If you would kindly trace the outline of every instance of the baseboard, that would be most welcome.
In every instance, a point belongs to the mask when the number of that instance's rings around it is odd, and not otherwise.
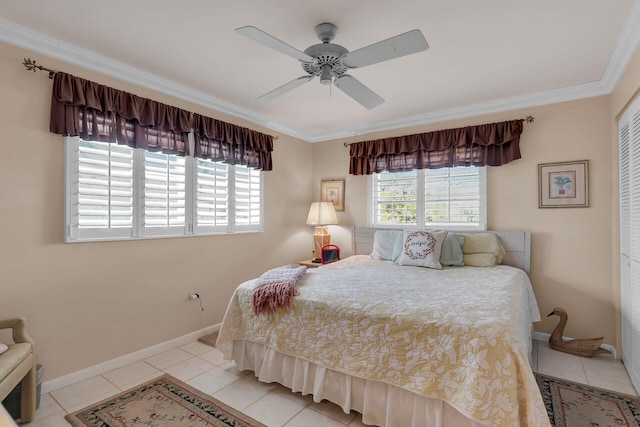
[[[148,347],[132,353],[68,374],[42,383],[41,393],[45,394],[58,389],[101,374],[152,356],[167,350],[195,341],[204,334],[208,334],[219,330],[221,325],[219,323],[162,343]]]
[[[543,341],[548,342],[551,334],[547,333],[539,332],[533,332],[533,338],[539,341]],[[603,343],[600,347],[610,352],[613,358],[617,360],[618,358],[616,349],[612,345]],[[567,341],[576,339],[575,338],[567,337],[563,336],[562,339]]]

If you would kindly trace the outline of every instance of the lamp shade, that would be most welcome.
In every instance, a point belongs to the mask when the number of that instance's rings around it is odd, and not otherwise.
[[[307,220],[307,225],[333,225],[338,224],[338,222],[333,203],[331,202],[313,202],[310,208]]]

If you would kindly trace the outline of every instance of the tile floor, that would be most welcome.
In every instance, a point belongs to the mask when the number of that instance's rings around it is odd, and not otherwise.
[[[36,420],[24,426],[35,427],[68,427],[65,415],[149,380],[165,372],[238,409],[270,427],[306,427],[311,426],[326,427],[363,426],[360,415],[355,413],[345,414],[339,407],[328,402],[316,403],[308,396],[297,395],[277,384],[266,384],[258,382],[250,372],[240,372],[235,369],[233,362],[223,360],[222,354],[219,350],[196,341],[167,351],[106,373],[42,395]],[[621,362],[602,355],[590,359],[573,356],[550,349],[546,342],[534,341],[533,361],[534,367],[538,372],[628,394],[637,395]]]

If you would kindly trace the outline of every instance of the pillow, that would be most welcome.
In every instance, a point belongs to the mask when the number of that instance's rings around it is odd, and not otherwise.
[[[437,269],[442,269],[442,265],[439,263],[442,244],[446,237],[448,231],[438,231],[416,230],[405,229],[403,233],[403,245],[401,254],[399,258],[398,264],[406,266],[418,266]]]
[[[7,351],[8,350],[8,346],[6,344],[0,343],[0,354],[1,354]]]
[[[503,258],[506,254],[506,252],[497,236],[492,233],[476,233],[472,234],[461,234],[464,238],[464,242],[462,246],[463,255],[474,254],[491,254],[495,259],[493,265],[501,263]],[[465,259],[465,265],[469,265]]]
[[[482,267],[492,267],[496,265],[496,256],[491,253],[476,253],[472,254],[463,254],[463,261],[465,266]]]
[[[404,233],[400,232],[396,240],[393,252],[393,256],[392,261],[397,264],[402,253],[404,240]]]
[[[463,266],[464,262],[462,248],[463,243],[464,245],[464,237],[453,232],[449,232],[446,237],[442,245],[440,257],[440,263],[444,266]]]
[[[374,235],[373,252],[372,250],[371,257],[376,260],[391,260],[393,257],[394,248],[396,241],[403,233],[399,230],[377,230]]]

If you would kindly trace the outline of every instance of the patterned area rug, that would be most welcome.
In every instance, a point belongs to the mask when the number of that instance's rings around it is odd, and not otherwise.
[[[218,335],[218,331],[205,335],[199,338],[198,340],[206,344],[211,346],[215,346],[217,339]]]
[[[65,417],[74,427],[125,427],[145,425],[156,427],[172,427],[176,426],[203,427],[209,426],[218,427],[267,427],[260,423],[180,381],[168,375],[165,375],[156,379],[134,388]]]
[[[631,427],[640,427],[640,398],[633,396],[618,393],[540,374],[535,374],[552,426],[557,427],[618,427],[622,426]]]

